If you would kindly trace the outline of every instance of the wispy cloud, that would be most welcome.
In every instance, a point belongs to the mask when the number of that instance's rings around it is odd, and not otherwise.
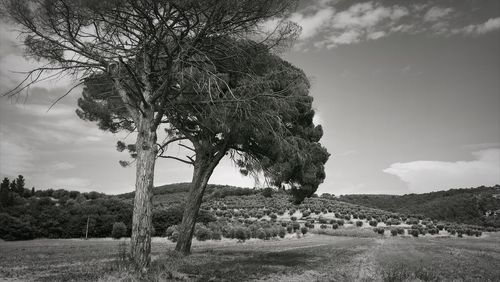
[[[441,7],[436,6],[429,9],[425,14],[423,18],[425,22],[435,22],[439,20],[441,20],[451,15],[454,11],[454,9]]]
[[[434,6],[430,4],[411,4],[403,2],[396,5],[387,5],[383,2],[371,1],[353,4],[343,9],[336,9],[337,2],[325,1],[320,1],[292,15],[290,19],[302,27],[303,32],[297,45],[297,49],[307,50],[310,44],[317,48],[334,48],[338,46],[360,43],[365,41],[376,40],[398,33],[406,33],[411,34],[424,33],[442,36],[449,36],[458,34],[467,35],[479,35],[500,29],[500,18],[492,18],[483,23],[474,23],[464,26],[459,26],[460,22],[459,17],[461,12],[452,7]]]
[[[491,18],[486,21],[486,22],[479,24],[472,24],[460,29],[454,29],[453,32],[456,33],[460,33],[470,35],[480,35],[498,30],[500,30],[500,17],[496,17],[498,18]]]
[[[470,161],[465,160],[453,162],[423,160],[425,161],[416,161],[404,163],[395,163],[383,171],[383,172],[397,176],[408,185],[409,189],[415,192],[426,192],[454,188],[475,187],[483,185],[495,185],[500,183],[500,149],[496,148],[494,149],[481,150],[472,153],[475,159]]]
[[[322,47],[331,48],[342,45],[357,43],[361,41],[374,40],[387,36],[391,32],[390,29],[393,25],[393,23],[408,15],[409,13],[408,9],[397,5],[393,6],[387,7],[371,2],[353,4],[346,10],[335,14],[330,20],[328,35],[322,40],[316,43],[316,47]]]
[[[313,37],[318,34],[320,30],[326,26],[329,22],[331,17],[334,13],[335,9],[329,7],[316,11],[309,15],[305,15],[298,13],[293,14],[290,20],[298,24],[302,29],[300,37],[301,41],[302,40]]]

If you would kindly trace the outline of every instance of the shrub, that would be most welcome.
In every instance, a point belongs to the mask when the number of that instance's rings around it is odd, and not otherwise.
[[[300,229],[300,224],[298,222],[294,222],[292,223],[293,231],[296,231]]]
[[[305,235],[308,231],[308,228],[306,227],[302,227],[301,229],[301,233]]]
[[[340,226],[336,223],[333,223],[332,226],[333,229],[336,229]]]
[[[195,236],[198,241],[203,241],[208,240],[212,238],[212,234],[211,230],[206,227],[202,224],[197,224],[195,227]]]
[[[271,198],[273,194],[273,192],[274,192],[272,188],[265,188],[264,190],[263,188],[262,195],[263,196],[266,198]]]
[[[344,220],[340,219],[338,221],[337,219],[337,223],[339,226],[343,226],[344,224]]]
[[[418,237],[420,232],[419,231],[418,229],[412,229],[409,231],[409,235],[410,234],[414,237]]]
[[[280,227],[278,230],[278,235],[280,238],[284,238],[286,234],[287,230],[283,227]]]
[[[375,220],[370,220],[369,223],[370,226],[376,227],[378,224],[379,223]]]
[[[325,224],[321,224],[320,227],[321,229],[325,229],[329,227]]]
[[[321,216],[318,220],[319,223],[322,224],[327,224],[328,222],[328,220],[322,217]]]
[[[259,228],[256,233],[256,237],[259,239],[263,240],[267,238],[266,232],[263,230],[265,229]]]
[[[273,220],[276,220],[277,219],[277,215],[273,213],[268,216]]]
[[[295,222],[297,219],[298,218],[294,216],[293,215],[290,219]]]
[[[390,231],[392,236],[397,236],[398,232],[398,230],[396,229],[391,229],[391,231]]]
[[[234,232],[234,238],[238,239],[238,240],[243,242],[250,237],[248,236],[247,236],[249,232],[247,231],[250,231],[246,228],[241,226],[239,226],[235,228],[233,234]]]
[[[380,227],[375,228],[373,229],[375,233],[377,233],[381,235],[383,235],[385,233],[385,229]]]
[[[0,213],[0,238],[4,240],[25,240],[34,239],[36,234],[30,224],[22,221],[15,217],[13,217],[5,213]]]
[[[400,227],[398,228],[396,228],[398,234],[403,235],[404,234],[404,230],[406,229]]]
[[[292,233],[293,232],[293,228],[292,225],[287,225],[286,230],[288,233]]]
[[[168,227],[165,233],[165,235],[168,239],[169,238],[171,237],[173,233],[177,231],[177,225],[173,225],[169,227]]]
[[[112,229],[112,233],[111,236],[115,239],[119,239],[126,236],[127,232],[127,228],[124,222],[115,222],[113,225]]]
[[[361,227],[363,224],[363,222],[361,221],[356,221],[356,225],[357,227]]]

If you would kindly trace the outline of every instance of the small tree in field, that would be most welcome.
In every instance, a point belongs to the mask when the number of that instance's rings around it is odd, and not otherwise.
[[[124,222],[116,222],[113,224],[112,233],[113,234],[111,234],[114,239],[119,239],[126,236],[127,232],[127,228]]]
[[[2,16],[21,29],[20,35],[24,41],[27,57],[43,62],[42,66],[28,72],[25,80],[6,94],[11,96],[19,94],[41,79],[71,74],[77,82],[68,92],[98,76],[107,83],[112,91],[101,92],[102,100],[108,101],[117,100],[123,108],[118,109],[128,117],[117,127],[108,127],[116,121],[114,113],[102,112],[108,119],[100,123],[100,127],[116,131],[122,128],[132,129],[138,134],[135,142],[136,188],[132,228],[131,257],[138,270],[145,271],[150,263],[152,216],[151,190],[153,186],[155,161],[160,149],[157,145],[157,131],[166,115],[189,118],[176,110],[181,100],[178,81],[188,77],[191,73],[183,71],[188,67],[209,78],[210,82],[218,81],[217,86],[224,84],[206,61],[207,54],[214,53],[221,57],[232,57],[234,53],[225,53],[215,47],[214,42],[224,42],[227,38],[239,39],[258,34],[260,23],[287,14],[295,1],[289,0],[216,0],[193,1],[159,0],[2,0]],[[265,40],[272,45],[294,33],[294,26],[282,22]],[[211,101],[206,95],[199,103]],[[228,91],[227,100],[234,100]]]

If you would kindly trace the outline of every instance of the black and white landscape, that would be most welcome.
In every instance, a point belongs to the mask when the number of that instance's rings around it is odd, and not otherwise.
[[[460,1],[232,0],[0,0],[0,17],[0,280],[15,281],[500,281],[500,1]]]

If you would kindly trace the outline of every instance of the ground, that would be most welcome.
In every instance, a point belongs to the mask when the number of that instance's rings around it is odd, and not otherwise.
[[[500,281],[500,233],[486,233],[481,238],[411,237],[379,237],[375,236],[355,237],[308,234],[301,238],[289,238],[265,241],[255,239],[242,243],[235,240],[228,240],[205,242],[193,242],[193,255],[184,258],[177,255],[172,251],[174,244],[162,238],[154,238],[152,247],[153,253],[152,274],[146,278],[155,281],[185,280],[190,281],[401,281]],[[127,240],[97,239],[86,240],[68,239],[62,240],[41,239],[30,241],[0,242],[0,281],[130,281],[135,279],[124,271],[122,259],[126,256]]]

